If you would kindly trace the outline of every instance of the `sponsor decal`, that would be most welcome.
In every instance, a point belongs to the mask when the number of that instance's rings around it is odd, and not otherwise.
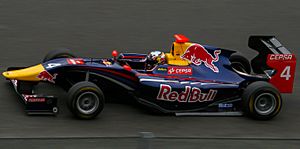
[[[293,91],[293,86],[295,77],[296,67],[296,58],[294,54],[268,54],[268,56],[266,64],[273,69],[277,70],[276,71],[276,73],[272,76],[268,82],[272,84],[282,93],[292,93]]]
[[[217,90],[213,90],[211,89],[207,92],[209,93],[203,93],[201,89],[197,88],[198,87],[185,86],[185,90],[180,92],[174,91],[172,91],[172,87],[168,85],[164,84],[161,84],[160,87],[157,97],[158,100],[168,101],[172,102],[176,101],[181,102],[186,102],[190,103],[201,102],[213,101],[217,93]]]
[[[37,95],[30,95],[22,94],[23,97],[26,102],[29,98],[33,97],[37,97]]]
[[[70,58],[68,59],[67,60],[68,64],[79,65],[85,64],[84,60],[81,58]]]
[[[192,75],[192,68],[188,67],[177,67],[171,66],[169,67],[168,68],[168,74],[172,74],[185,75]]]
[[[198,44],[191,44],[193,45],[189,46],[181,57],[183,59],[187,60],[192,63],[198,66],[202,64],[202,61],[206,67],[211,69],[214,72],[218,73],[219,71],[218,67],[216,67],[214,63],[219,61],[219,55],[221,52],[221,50],[215,50],[214,53],[214,58],[202,45]]]
[[[18,80],[11,80],[11,81],[16,88],[17,86],[17,84]]]
[[[54,79],[55,81],[57,74],[52,75],[47,71],[45,70],[43,71],[36,77],[44,81],[48,81],[52,83],[55,83]]]
[[[271,54],[269,58],[271,60],[292,60],[293,56],[292,54]]]
[[[37,97],[37,95],[30,95],[22,94],[23,97],[25,101],[30,102],[44,102],[47,100],[43,97]]]
[[[34,98],[30,97],[32,98],[28,98],[27,102],[45,102],[47,100],[44,98]]]
[[[233,104],[231,103],[222,103],[218,104],[218,107],[221,108],[232,108],[233,106]]]
[[[53,68],[58,66],[62,66],[61,65],[60,63],[48,63],[46,67],[48,69]]]
[[[106,66],[111,66],[113,64],[111,62],[105,59],[106,60],[102,60],[102,63]]]
[[[158,71],[167,71],[167,68],[161,67],[160,68],[159,66]]]

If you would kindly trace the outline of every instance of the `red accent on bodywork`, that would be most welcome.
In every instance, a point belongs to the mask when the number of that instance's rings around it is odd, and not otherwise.
[[[123,68],[128,71],[131,71],[132,69],[130,66],[126,65],[124,65]]]
[[[124,56],[121,58],[128,59],[143,59],[147,57],[145,56]]]
[[[142,59],[146,58],[146,56],[123,56],[122,59]]]
[[[181,34],[176,34],[174,36],[175,38],[175,42],[180,43],[189,42],[189,38],[188,38],[185,36]]]
[[[112,56],[115,57],[118,55],[118,52],[115,50],[112,51]]]
[[[229,83],[223,82],[212,80],[202,80],[195,78],[191,77],[187,78],[183,78],[179,76],[175,75],[170,75],[154,74],[149,74],[141,73],[137,73],[136,75],[137,77],[142,76],[157,77],[168,79],[175,79],[179,81],[190,81],[195,82],[199,81],[197,82],[208,83],[216,83],[223,84],[227,84]]]
[[[86,67],[89,69],[99,70],[102,71],[110,73],[124,78],[129,79],[133,81],[138,81],[137,78],[123,73],[115,71],[115,70],[106,69],[100,68],[90,68]]]
[[[269,54],[267,58],[267,65],[272,68],[276,70],[276,71],[275,75],[270,78],[269,82],[275,86],[281,93],[292,93],[296,66],[296,58],[294,54]]]
[[[68,64],[76,65],[80,65],[85,64],[84,60],[81,58],[71,58],[67,59]]]
[[[146,76],[159,77],[163,75],[157,74],[153,74],[141,73],[137,73],[136,76]]]

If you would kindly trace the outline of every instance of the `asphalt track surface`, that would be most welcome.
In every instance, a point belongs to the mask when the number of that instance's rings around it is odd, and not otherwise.
[[[138,0],[112,0],[108,1],[88,0],[29,0],[25,1],[15,0],[0,0],[0,48],[1,52],[0,65],[0,70],[4,71],[8,66],[27,66],[39,63],[45,54],[53,49],[64,48],[70,48],[78,55],[85,57],[110,57],[111,50],[116,49],[122,52],[137,52],[146,53],[152,50],[158,50],[169,51],[174,33],[183,33],[191,39],[198,42],[236,50],[251,59],[256,53],[247,47],[248,36],[252,34],[263,34],[276,35],[283,44],[294,52],[299,60],[300,11],[300,1],[296,0],[277,1],[273,0],[238,0]],[[53,93],[59,97],[60,114],[56,117],[50,116],[27,116],[19,99],[4,78],[0,79],[0,148],[63,148],[137,148],[139,141],[139,132],[153,132],[156,138],[152,142],[153,148],[264,148],[298,148],[300,144],[300,112],[299,61],[298,62],[294,89],[294,93],[290,95],[284,95],[284,103],[281,113],[271,121],[257,121],[243,117],[191,117],[157,116],[146,113],[134,105],[116,102],[107,104],[102,114],[95,120],[85,121],[74,119],[62,100],[67,94],[51,86],[45,86],[45,90]],[[121,101],[127,98],[120,98]]]

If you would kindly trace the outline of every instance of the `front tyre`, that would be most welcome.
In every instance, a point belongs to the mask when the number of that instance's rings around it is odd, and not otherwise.
[[[102,91],[101,90],[98,86],[91,82],[83,81],[84,82],[79,82],[75,84],[69,89],[68,93],[68,97],[67,104],[70,110],[77,118],[84,119],[92,119],[94,118],[103,110],[104,106],[104,96]]]
[[[270,83],[259,81],[260,82],[255,82],[249,85],[245,90],[242,96],[243,106],[243,110],[246,115],[255,119],[263,120],[267,120],[271,119],[277,115],[280,112],[282,104],[282,98],[279,91],[272,85]]]
[[[59,49],[51,51],[44,57],[44,58],[42,62],[43,62],[43,63],[54,59],[61,58],[72,58],[76,57],[75,55],[71,53],[71,50],[67,49]]]

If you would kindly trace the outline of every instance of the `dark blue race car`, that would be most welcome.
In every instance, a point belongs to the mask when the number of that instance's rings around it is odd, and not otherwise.
[[[54,114],[58,112],[57,98],[53,96],[45,96],[35,91],[35,87],[40,81],[52,83],[65,89],[68,93],[67,103],[69,108],[76,117],[84,119],[94,118],[103,110],[105,102],[105,95],[112,91],[115,93],[124,91],[139,103],[152,110],[179,115],[246,115],[256,119],[271,119],[279,113],[282,105],[281,93],[292,93],[296,61],[295,55],[287,49],[273,36],[250,36],[249,41],[249,47],[260,53],[250,63],[245,57],[234,54],[234,51],[190,42],[188,38],[183,35],[177,34],[168,54],[161,51],[153,51],[147,54],[123,53],[112,52],[113,58],[104,59],[94,58],[82,58],[74,56],[69,50],[56,50],[47,54],[42,63],[31,67],[11,67],[2,75],[11,81],[16,91],[24,101],[26,110],[29,114],[44,113],[50,113]]]

